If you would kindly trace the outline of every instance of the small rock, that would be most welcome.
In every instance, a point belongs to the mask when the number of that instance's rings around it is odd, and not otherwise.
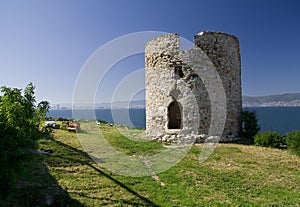
[[[233,165],[229,163],[229,164],[226,165],[227,168],[229,168],[233,167]]]

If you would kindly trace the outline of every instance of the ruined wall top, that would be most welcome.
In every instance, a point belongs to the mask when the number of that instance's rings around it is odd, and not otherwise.
[[[238,59],[240,62],[240,46],[239,39],[235,36],[227,33],[219,32],[205,31],[201,31],[203,32],[200,32],[196,35],[194,35],[194,46],[200,48],[208,54],[212,52],[214,49],[214,51],[223,55],[224,54],[231,56],[239,57]],[[232,55],[229,54],[233,52],[238,54]]]
[[[235,36],[234,35],[222,32],[208,31],[202,31],[195,35],[196,36],[220,36],[232,38],[236,39],[238,42],[238,38]]]
[[[148,42],[147,43],[145,48],[146,54],[153,53],[162,53],[165,51],[178,51],[180,46],[180,39],[178,34],[167,34],[160,36],[153,39]]]
[[[158,53],[167,52],[178,51],[180,47],[180,35],[175,33],[171,34],[166,34],[155,38],[146,43],[146,48],[145,46],[146,53],[155,53],[160,52]],[[227,42],[228,42],[232,47],[234,43],[234,47],[238,49],[238,53],[240,50],[239,39],[235,36],[231,34],[221,32],[207,31],[202,31],[195,35],[194,36],[194,47],[199,47],[199,44],[203,44],[204,42],[207,44],[213,44],[218,43],[218,42],[223,44]]]

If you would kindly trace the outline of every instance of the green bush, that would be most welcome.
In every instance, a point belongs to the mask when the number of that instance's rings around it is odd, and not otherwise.
[[[44,119],[49,108],[49,102],[41,102],[36,106],[34,91],[35,88],[32,83],[29,83],[22,94],[22,90],[15,88],[1,87],[0,102],[0,184],[1,188],[0,193],[0,200],[12,185],[14,171],[18,166],[22,158],[23,150],[34,147],[35,141],[43,135],[38,129],[42,119]]]
[[[276,148],[281,148],[283,144],[284,146],[285,144],[285,137],[275,132],[271,132],[269,131],[267,132],[259,133],[255,135],[254,140],[254,144],[257,146],[269,147]]]
[[[108,122],[104,120],[98,119],[98,122],[102,124],[108,124]]]
[[[242,129],[240,135],[242,137],[247,138],[253,145],[254,141],[254,136],[259,132],[260,128],[259,124],[258,126],[258,120],[255,111],[251,111],[246,110],[242,111]]]
[[[288,134],[287,133],[286,142],[288,150],[297,155],[300,156],[300,131],[294,131],[292,132]]]

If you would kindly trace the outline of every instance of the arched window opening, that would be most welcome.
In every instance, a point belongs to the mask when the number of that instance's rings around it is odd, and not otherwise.
[[[185,77],[184,76],[183,69],[182,71],[182,66],[175,66],[175,74],[177,75],[181,78]]]
[[[170,103],[168,107],[168,129],[181,129],[182,122],[181,109],[181,108],[178,102],[176,101],[174,101]]]

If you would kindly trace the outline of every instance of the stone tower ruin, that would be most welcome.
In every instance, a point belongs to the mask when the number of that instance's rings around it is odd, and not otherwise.
[[[212,120],[211,93],[218,96],[218,92],[213,89],[208,90],[207,86],[217,78],[212,75],[204,78],[199,76],[199,74],[209,74],[209,68],[214,67],[219,75],[224,89],[223,93],[226,99],[224,106],[219,103],[215,103],[217,108],[226,108],[224,119],[226,118],[224,129],[222,134],[221,141],[231,141],[237,137],[241,127],[241,114],[242,106],[241,83],[241,67],[239,41],[235,36],[229,34],[217,32],[201,32],[194,36],[194,48],[189,50],[179,50],[180,38],[178,34],[168,34],[155,38],[147,43],[145,50],[146,76],[146,133],[148,137],[164,141],[175,142],[179,139],[185,139],[191,136],[195,138],[197,142],[203,142],[207,136]]]

